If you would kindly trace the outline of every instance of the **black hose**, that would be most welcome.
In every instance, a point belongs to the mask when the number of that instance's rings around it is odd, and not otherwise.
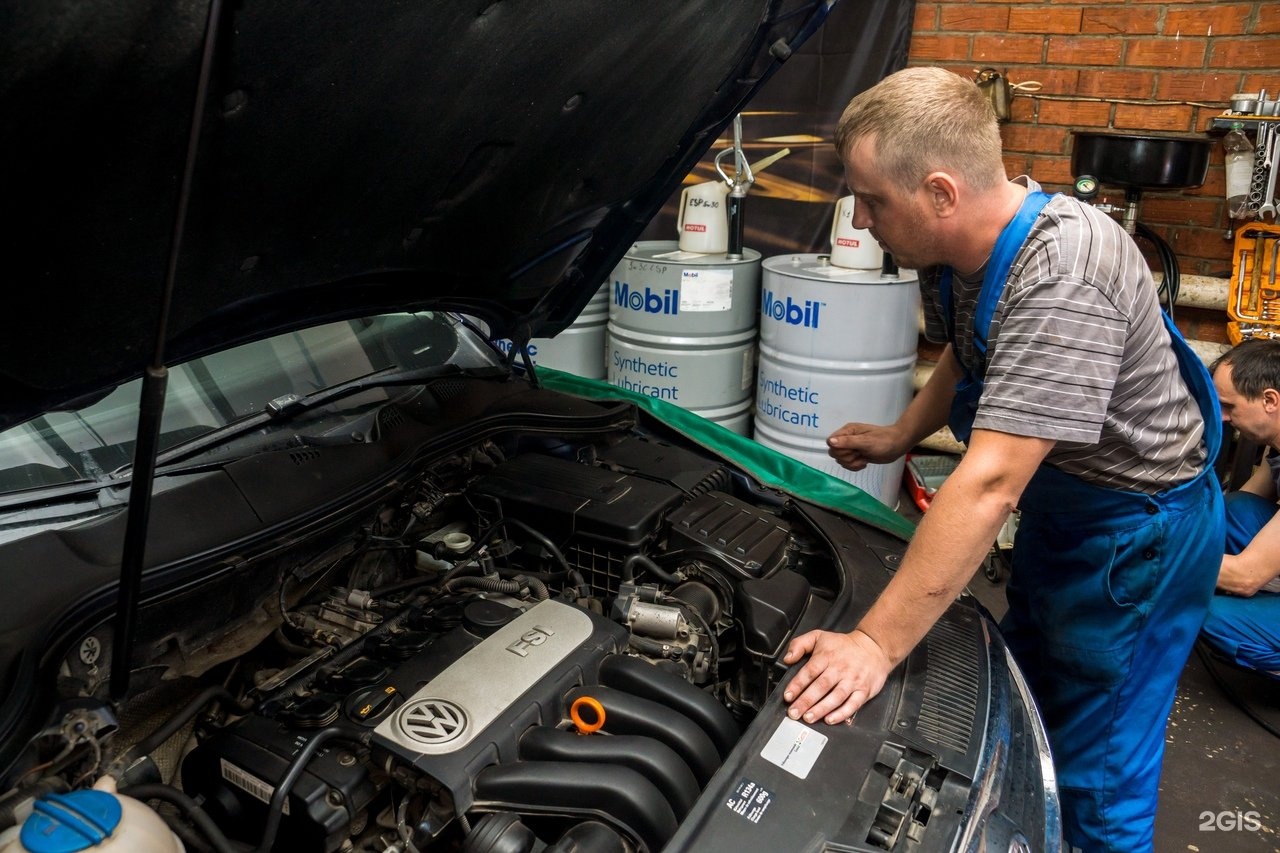
[[[1135,235],[1147,240],[1154,248],[1162,269],[1163,277],[1159,290],[1167,296],[1167,305],[1166,312],[1173,318],[1174,307],[1180,288],[1180,271],[1178,261],[1169,244],[1152,229],[1140,222],[1135,222]]]
[[[624,561],[621,568],[622,582],[633,582],[635,575],[635,567],[638,566],[668,583],[679,583],[681,580],[668,572],[647,556],[639,552],[635,552]]]
[[[323,744],[330,740],[337,738],[357,740],[356,736],[343,727],[331,726],[315,733],[295,756],[289,765],[285,774],[272,795],[268,809],[267,819],[262,838],[254,853],[269,853],[274,844],[282,818],[284,803],[290,791],[314,755]]]
[[[466,588],[476,588],[484,591],[519,596],[527,589],[535,600],[540,601],[549,599],[549,592],[545,584],[538,579],[520,575],[516,575],[509,580],[505,580],[500,577],[480,577],[466,576],[453,579],[445,587],[446,591],[451,593]]]
[[[514,518],[504,518],[502,523],[516,526],[536,540],[546,548],[561,566],[566,575],[570,575],[574,570],[558,547],[545,535],[524,522]]]
[[[138,742],[125,753],[117,763],[122,771],[137,759],[150,754],[178,732],[212,701],[219,700],[239,710],[246,710],[230,692],[221,686],[211,686],[203,691],[185,705],[182,709],[149,735]]]
[[[193,799],[185,793],[169,785],[159,784],[140,784],[121,789],[119,793],[140,801],[159,800],[177,807],[195,826],[205,837],[217,853],[240,853],[245,848],[230,841],[204,809]]]

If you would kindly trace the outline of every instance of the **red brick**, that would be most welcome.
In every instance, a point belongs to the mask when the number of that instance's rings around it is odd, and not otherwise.
[[[1065,128],[1058,126],[1048,126],[1008,123],[1001,129],[1005,151],[1022,151],[1040,154],[1059,154],[1070,153],[1070,138]]]
[[[1006,175],[1012,178],[1022,175],[1029,174],[1031,158],[1026,154],[1014,152],[1004,152],[1002,159],[1003,159]]]
[[[1225,198],[1225,171],[1221,168],[1215,168],[1211,166],[1207,172],[1204,184],[1200,187],[1190,188],[1183,193],[1188,197],[1198,197],[1210,199],[1217,201]]]
[[[1243,38],[1214,39],[1209,53],[1208,66],[1212,68],[1245,69],[1276,67],[1277,46],[1275,39]]]
[[[1208,42],[1203,38],[1183,38],[1178,39],[1162,38],[1127,40],[1124,61],[1126,66],[1148,66],[1162,68],[1181,68],[1185,69],[1200,68],[1204,63]]]
[[[1114,67],[1120,65],[1124,41],[1114,38],[1090,37],[1077,37],[1073,38],[1056,36],[1049,38],[1046,59],[1048,64]]]
[[[1085,69],[1080,71],[1076,94],[1093,97],[1133,99],[1150,97],[1154,90],[1156,77],[1155,72],[1114,69]]]
[[[1189,6],[1171,7],[1166,13],[1162,33],[1169,37],[1241,35],[1247,33],[1247,26],[1255,4],[1201,4]]]
[[[969,54],[969,38],[962,36],[915,34],[912,38],[909,49],[909,54],[913,61],[928,60],[951,60],[967,58]]]
[[[1194,324],[1194,330],[1191,339],[1205,341],[1222,344],[1229,343],[1225,317],[1214,320],[1197,320]]]
[[[1083,12],[1080,32],[1085,33],[1137,34],[1154,34],[1158,32],[1159,10],[1155,9],[1112,8],[1108,9],[1086,8]]]
[[[1043,184],[1053,184],[1061,186],[1070,186],[1074,181],[1070,163],[1070,158],[1065,156],[1046,156],[1042,155],[1034,157],[1031,164],[1031,175],[1034,179]]]
[[[1216,201],[1209,199],[1198,199],[1187,197],[1159,197],[1149,196],[1142,199],[1141,206],[1141,219],[1148,224],[1156,222],[1180,225],[1204,225],[1213,221],[1220,213],[1220,206]]]
[[[1072,68],[1051,68],[1043,66],[1036,66],[1021,69],[1017,68],[1010,69],[1008,76],[1013,83],[1034,81],[1042,84],[1041,92],[1048,94],[1057,94],[1061,95],[1072,94],[1078,91],[1080,70]],[[1029,96],[1037,93],[1025,93]]]
[[[1011,120],[1010,125],[1025,124],[1030,124],[1035,122],[1037,115],[1037,104],[1035,99],[1015,93],[1011,103]]]
[[[1003,31],[1008,29],[1010,10],[1006,7],[975,4],[964,4],[952,6],[940,6],[940,29],[945,32],[962,31],[966,32],[979,31]]]
[[[1055,33],[1076,34],[1081,33],[1081,9],[1077,7],[1066,7],[1057,9],[1027,4],[1008,11],[1008,29],[1012,32],[1043,34]]]
[[[1268,100],[1272,97],[1271,93],[1276,87],[1276,74],[1272,72],[1246,73],[1238,91],[1244,93],[1258,93],[1264,88],[1268,90]]]
[[[1042,99],[1039,104],[1039,120],[1041,124],[1056,124],[1069,126],[1096,127],[1105,127],[1109,124],[1111,105],[1105,103],[1085,101],[1065,101]]]
[[[1186,106],[1158,104],[1154,105],[1136,104],[1116,104],[1114,127],[1121,129],[1167,132],[1194,132],[1192,108]]]
[[[1252,29],[1253,34],[1275,34],[1280,33],[1280,5],[1273,2],[1263,2],[1259,11],[1256,25]]]
[[[973,79],[975,72],[975,65],[971,62],[966,62],[962,64],[958,64],[949,62],[937,62],[928,64],[933,67],[938,67],[948,71],[966,79]]]
[[[977,61],[1007,63],[1038,63],[1044,59],[1044,38],[1036,36],[976,35],[973,40],[971,57]]]
[[[1163,236],[1180,258],[1184,256],[1197,258],[1229,260],[1231,252],[1231,242],[1221,239],[1226,226],[1224,222],[1214,227],[1196,227],[1168,226],[1168,231]]]
[[[1234,73],[1222,72],[1199,73],[1192,71],[1171,70],[1159,73],[1156,88],[1155,97],[1160,100],[1179,100],[1221,103],[1223,108],[1229,106],[1230,95],[1236,93],[1240,75]]]
[[[937,31],[938,10],[936,6],[931,4],[918,3],[915,9],[913,20],[913,33],[919,33],[927,31],[932,32]]]

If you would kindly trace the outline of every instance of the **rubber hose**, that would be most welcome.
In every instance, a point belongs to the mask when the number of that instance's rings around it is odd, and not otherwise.
[[[169,785],[159,784],[141,784],[122,789],[118,792],[140,801],[159,800],[175,806],[188,818],[203,835],[217,853],[241,853],[241,848],[229,840],[213,820],[194,799],[183,792]]]

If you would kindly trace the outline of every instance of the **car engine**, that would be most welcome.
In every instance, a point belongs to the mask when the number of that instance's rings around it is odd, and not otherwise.
[[[486,442],[433,465],[429,473],[360,514],[361,524],[333,526],[277,561],[277,583],[261,606],[278,608],[278,619],[223,627],[225,635],[262,636],[262,641],[227,661],[212,641],[200,684],[222,681],[172,708],[161,726],[145,693],[116,719],[86,698],[101,692],[100,674],[71,655],[64,664],[63,688],[79,687],[81,744],[93,742],[90,758],[76,748],[55,764],[59,779],[104,768],[123,794],[144,798],[172,785],[216,828],[215,843],[187,834],[186,844],[197,849],[557,851],[658,850],[669,840],[785,671],[775,661],[811,602],[811,577],[832,577],[831,566],[777,494],[762,492],[711,459],[635,434],[621,441],[505,448]],[[32,770],[1,804],[17,816],[39,773]],[[125,719],[132,708],[147,724]]]

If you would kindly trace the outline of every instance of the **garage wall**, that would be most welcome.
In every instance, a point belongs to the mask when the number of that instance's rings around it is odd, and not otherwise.
[[[1039,93],[1015,94],[1011,120],[1002,129],[1010,175],[1029,174],[1052,190],[1070,190],[1071,129],[1112,129],[1138,132],[1199,133],[1208,130],[1212,117],[1229,108],[1229,98],[1235,92],[1280,91],[1280,2],[1145,2],[1141,0],[1097,0],[1088,3],[1004,2],[918,2],[908,54],[908,65],[939,65],[973,78],[976,69],[992,65],[1016,84],[1035,80],[1043,85]],[[1229,225],[1225,212],[1222,149],[1215,145],[1206,182],[1201,188],[1174,193],[1144,193],[1138,217],[1173,246],[1183,275],[1228,276],[1232,244],[1222,236]],[[1124,204],[1124,192],[1105,186],[1098,199]]]

